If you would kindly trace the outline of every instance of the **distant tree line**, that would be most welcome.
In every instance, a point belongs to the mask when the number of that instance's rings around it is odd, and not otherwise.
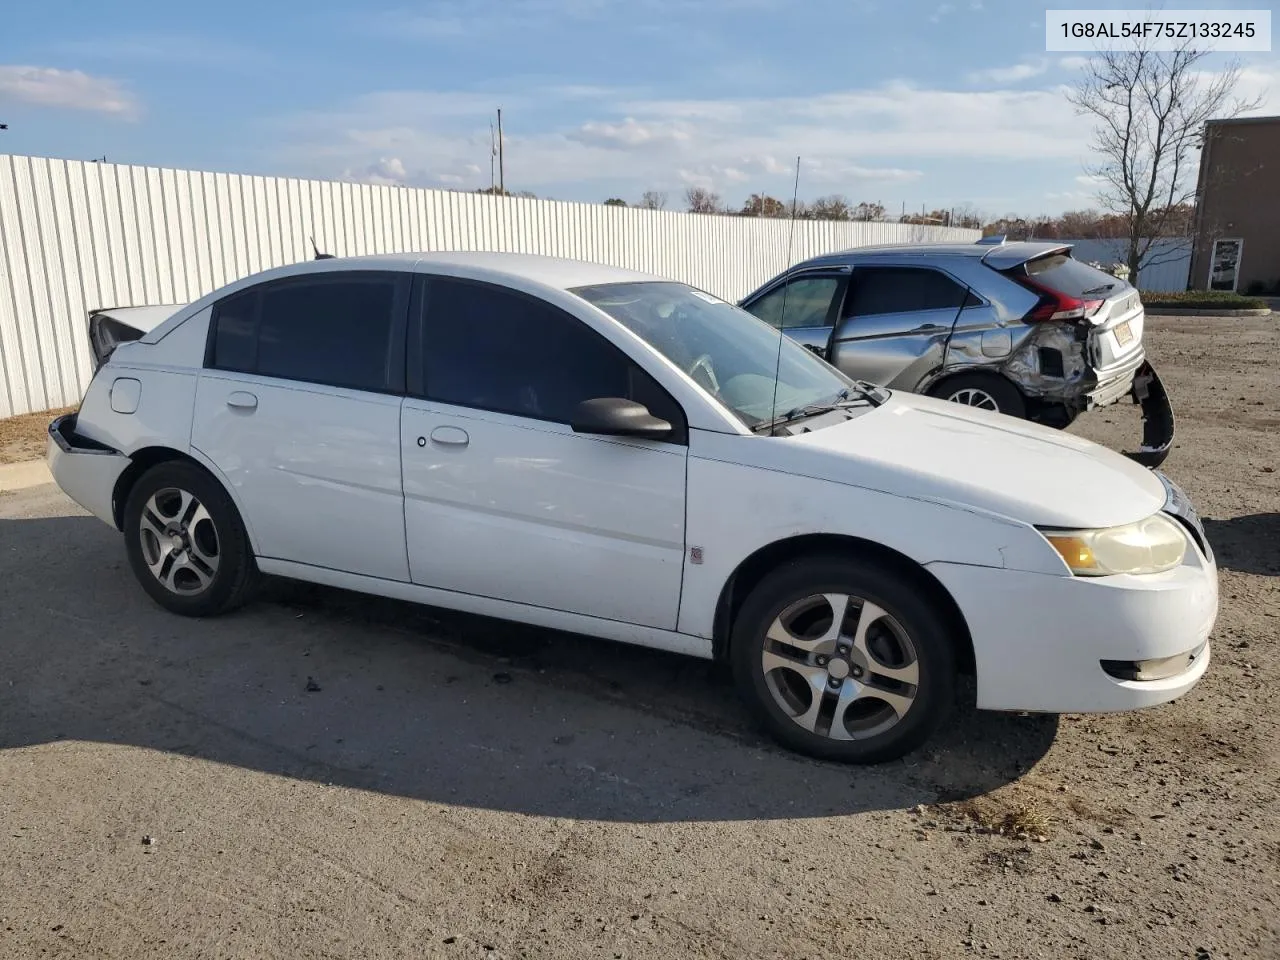
[[[1004,234],[1011,239],[1129,239],[1133,226],[1129,216],[1090,209],[1067,212],[1058,217],[1045,216],[1030,218],[1008,215],[983,224],[984,235]],[[1143,219],[1153,238],[1188,239],[1194,230],[1194,205],[1189,203],[1148,213]]]

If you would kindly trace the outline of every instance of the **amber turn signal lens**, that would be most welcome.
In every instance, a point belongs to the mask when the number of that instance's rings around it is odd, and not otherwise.
[[[1082,538],[1071,536],[1051,536],[1046,537],[1073,572],[1095,570],[1098,566],[1096,559],[1089,545]]]

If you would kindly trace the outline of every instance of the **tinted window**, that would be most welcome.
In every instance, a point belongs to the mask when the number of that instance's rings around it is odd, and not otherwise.
[[[840,282],[840,277],[813,277],[794,280],[767,293],[745,309],[776,328],[817,327],[828,325],[828,312]]]
[[[253,369],[256,314],[259,297],[256,289],[227,298],[218,303],[214,311],[213,322],[215,326],[211,360],[211,365],[226,370],[249,372]]]
[[[1115,277],[1064,254],[1056,254],[1030,261],[1025,264],[1025,272],[1039,284],[1059,293],[1079,298],[1087,293],[1101,294],[1117,290],[1122,282]]]
[[[940,272],[925,268],[897,267],[856,267],[844,311],[845,316],[857,316],[942,309],[958,309],[965,302],[967,289]]]
[[[402,352],[395,343],[402,338],[409,278],[373,273],[325,277],[266,284],[221,302],[215,310],[210,366],[280,378],[372,391],[399,389],[402,372],[392,370]]]
[[[433,400],[569,424],[579,402],[602,397],[625,397],[643,404],[655,415],[671,423],[680,437],[685,433],[682,410],[660,385],[619,350],[579,320],[548,303],[497,286],[435,277],[427,282],[424,369],[426,395]]]

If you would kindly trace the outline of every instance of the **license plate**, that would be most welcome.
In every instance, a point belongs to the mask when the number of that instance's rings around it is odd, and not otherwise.
[[[1125,321],[1114,328],[1113,332],[1119,345],[1124,346],[1133,341],[1133,335],[1129,321]]]

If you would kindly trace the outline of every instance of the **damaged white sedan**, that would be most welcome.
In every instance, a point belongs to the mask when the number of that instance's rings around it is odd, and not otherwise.
[[[51,423],[48,456],[58,485],[93,514],[122,531],[132,572],[154,600],[179,615],[214,616],[247,601],[260,574],[282,576],[727,661],[756,717],[782,744],[819,757],[865,763],[897,757],[923,743],[948,713],[959,671],[975,671],[979,708],[1061,712],[1130,710],[1166,702],[1188,691],[1206,671],[1219,594],[1213,555],[1190,503],[1168,479],[1096,444],[1028,422],[851,380],[750,313],[681,283],[601,265],[523,255],[467,253],[315,260],[240,280],[181,309],[95,312],[90,337],[100,364],[78,412]]]

